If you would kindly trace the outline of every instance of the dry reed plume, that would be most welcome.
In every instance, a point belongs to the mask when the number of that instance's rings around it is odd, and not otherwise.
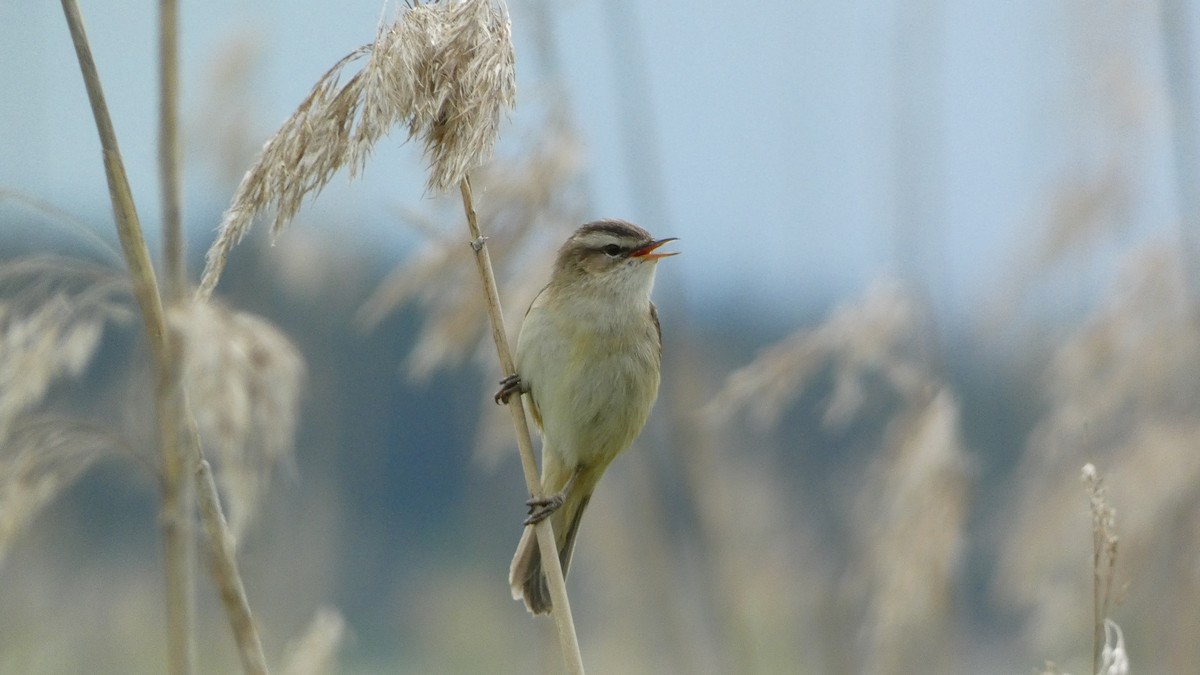
[[[299,209],[305,197],[319,193],[338,170],[349,166],[352,176],[363,169],[374,145],[397,125],[407,125],[408,137],[421,139],[430,165],[429,190],[441,192],[456,186],[470,170],[485,162],[493,151],[501,112],[512,107],[515,99],[514,60],[507,9],[488,0],[420,4],[402,8],[393,24],[381,26],[375,42],[353,51],[332,67],[318,82],[306,99],[265,145],[256,163],[246,172],[223,219],[216,242],[210,249],[198,293],[203,297],[211,296],[231,250],[245,236],[259,212],[274,209],[272,234],[277,236]],[[366,56],[363,68],[343,81],[346,67]]]
[[[105,323],[128,321],[132,316],[129,281],[111,268],[66,258],[45,256],[15,260],[0,266],[0,291],[4,291],[0,304],[0,444],[4,441],[17,418],[42,402],[52,384],[61,377],[80,375],[94,357]]]
[[[1123,632],[1119,625],[1108,616],[1118,599],[1114,587],[1118,546],[1118,538],[1116,534],[1116,512],[1109,501],[1107,487],[1094,464],[1086,463],[1080,473],[1088,495],[1091,514],[1093,541],[1093,595],[1094,621],[1092,667],[1090,671],[1098,675],[1128,675],[1131,669]],[[1039,675],[1065,675],[1059,671],[1055,662],[1046,662]]]
[[[57,415],[29,415],[22,418],[1,442],[4,450],[0,454],[0,567],[17,535],[27,528],[41,510],[73,483],[94,463],[114,451],[119,442],[105,430],[77,420]]]
[[[1157,9],[1155,5],[1104,0],[1086,5],[1072,5],[1066,18],[1072,24],[1067,45],[1070,66],[1076,71],[1066,86],[1062,105],[1067,117],[1059,122],[1070,145],[1061,172],[1051,179],[1033,218],[1035,224],[1028,248],[1014,256],[1016,269],[1008,276],[1010,288],[996,294],[996,309],[986,324],[986,332],[1011,337],[1011,324],[1018,321],[1020,302],[1031,300],[1056,273],[1086,279],[1079,271],[1105,252],[1103,246],[1136,233],[1137,210],[1145,178],[1136,172],[1148,145],[1157,133],[1155,117],[1162,105],[1154,84],[1160,74],[1148,71],[1144,55],[1149,47],[1141,42],[1148,34],[1132,27],[1145,26]],[[1017,332],[1016,337],[1028,339],[1027,331]]]
[[[75,419],[38,412],[56,381],[82,375],[94,357],[107,323],[126,323],[132,318],[128,280],[111,268],[70,259],[49,256],[14,260],[0,267],[0,396],[0,565],[15,536],[28,527],[41,508],[72,484],[91,464],[117,445],[111,435]]]
[[[834,366],[835,386],[825,408],[825,422],[835,426],[843,425],[854,415],[866,394],[865,377],[880,376],[905,398],[928,396],[931,385],[927,372],[924,338],[918,328],[921,319],[920,308],[898,284],[880,284],[868,291],[860,301],[842,305],[820,326],[812,330],[802,330],[765,350],[755,361],[730,374],[725,385],[707,406],[705,416],[722,424],[742,413],[757,428],[768,428],[779,422],[784,411],[820,373],[822,368],[830,364]]]
[[[229,500],[229,522],[235,539],[245,531],[275,467],[290,460],[299,413],[300,395],[305,377],[305,365],[300,352],[283,333],[262,318],[245,312],[233,311],[212,301],[185,303],[172,309],[168,317],[182,347],[182,379],[204,444],[217,449],[218,471],[217,478]]]
[[[955,637],[951,615],[966,543],[971,483],[960,431],[959,403],[949,387],[943,387],[927,401],[918,402],[892,422],[887,441],[860,492],[858,522],[862,523],[860,547],[867,611],[863,631],[871,645],[863,672],[881,673],[954,672],[955,648],[946,642]]]
[[[492,155],[501,111],[512,107],[515,96],[514,58],[507,9],[488,0],[467,0],[405,7],[392,25],[381,27],[375,42],[347,55],[325,74],[296,112],[267,143],[257,163],[246,174],[223,221],[218,238],[209,251],[197,298],[209,299],[232,248],[244,237],[257,213],[273,206],[276,214],[272,233],[277,234],[296,212],[305,196],[319,191],[339,168],[349,165],[352,176],[362,168],[375,143],[396,124],[408,124],[409,136],[421,138],[430,164],[429,189],[440,191],[458,185],[497,353],[505,375],[514,372],[490,255],[480,228],[468,173]],[[555,607],[554,615],[569,671],[583,673],[573,622],[549,524],[544,521],[536,526],[539,542],[549,560],[546,571]],[[518,396],[509,403],[530,496],[537,496],[538,478],[522,404]],[[363,56],[369,56],[364,68],[340,85],[344,67]]]
[[[762,434],[779,424],[801,394],[830,376],[832,389],[824,404],[823,421],[832,432],[846,428],[868,404],[878,406],[880,397],[895,396],[898,404],[876,446],[864,479],[851,489],[858,495],[851,543],[852,562],[844,579],[858,608],[857,632],[839,633],[835,627],[815,627],[843,644],[849,653],[863,653],[863,673],[951,672],[955,659],[950,647],[952,601],[964,546],[970,484],[960,431],[959,404],[951,388],[935,375],[926,344],[929,329],[923,308],[898,285],[882,284],[872,289],[860,300],[837,309],[823,325],[796,334],[765,350],[759,358],[728,376],[726,383],[701,414],[721,429],[744,417],[754,433]],[[727,582],[736,588],[747,561],[732,563]],[[710,521],[709,527],[722,531],[740,528],[745,519],[734,518],[732,522]],[[755,521],[788,521],[784,515]],[[786,448],[790,452],[809,452],[809,448]],[[849,645],[866,643],[866,649],[851,649]],[[729,533],[713,533],[714,540]]]
[[[171,331],[166,315],[184,297],[187,282],[184,262],[177,132],[178,78],[178,11],[174,0],[164,0],[159,11],[159,171],[162,189],[165,290],[160,285],[144,236],[98,71],[76,0],[63,0],[62,5],[99,137],[113,215],[133,295],[140,312],[154,371],[154,407],[160,462],[161,512],[166,589],[167,672],[182,675],[195,671],[193,521],[197,508],[210,544],[212,574],[228,618],[245,672],[266,673],[267,667],[233,548],[234,537],[228,526],[182,383],[185,365],[179,339],[187,330]],[[266,366],[268,388],[279,384],[276,371],[288,372],[262,356],[263,336],[235,335],[251,353],[251,369]],[[254,392],[258,399],[273,400],[261,392]],[[258,323],[252,328],[261,333],[265,324]],[[264,434],[266,443],[279,432]],[[287,410],[274,409],[285,420]],[[253,405],[248,399],[236,403]]]
[[[1119,541],[1116,532],[1116,512],[1109,502],[1106,485],[1093,464],[1089,463],[1082,468],[1081,475],[1087,489],[1092,519],[1093,545],[1093,604],[1094,620],[1093,643],[1093,671],[1100,675],[1126,675],[1129,669],[1128,658],[1125,652],[1123,632],[1109,616],[1118,599],[1115,595],[1116,565]]]
[[[1106,465],[1112,499],[1126,505],[1122,538],[1122,567],[1139,580],[1138,593],[1125,604],[1123,612],[1135,622],[1152,621],[1164,629],[1137,635],[1136,642],[1172,671],[1200,658],[1194,639],[1169,627],[1196,625],[1200,611],[1177,598],[1200,589],[1200,582],[1187,571],[1198,551],[1200,459],[1195,451],[1195,439],[1200,437],[1197,404],[1200,399],[1200,337],[1196,332],[1195,311],[1177,250],[1159,245],[1134,254],[1104,304],[1058,349],[1047,371],[1048,412],[1031,437],[1018,476],[1022,488],[1014,499],[1016,514],[1004,548],[1005,553],[997,587],[1007,601],[1031,614],[1029,626],[1037,648],[1059,653],[1075,641],[1073,626],[1093,622],[1098,636],[1103,630],[1100,618],[1092,622],[1087,609],[1095,604],[1094,591],[1074,581],[1075,562],[1100,545],[1078,536],[1081,509],[1072,507],[1068,489],[1078,472],[1074,468],[1089,460]]]

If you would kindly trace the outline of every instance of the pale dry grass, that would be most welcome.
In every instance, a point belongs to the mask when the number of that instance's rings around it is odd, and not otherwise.
[[[262,318],[249,313],[231,310],[213,301],[185,303],[170,310],[168,319],[182,346],[182,382],[204,444],[216,450],[218,469],[216,476],[229,503],[229,521],[234,538],[240,537],[252,519],[276,466],[290,464],[306,371],[304,360],[296,346],[281,331]]]
[[[866,617],[861,629],[870,646],[862,672],[878,673],[953,672],[955,655],[953,622],[954,600],[960,581],[959,574],[968,536],[966,529],[972,487],[960,427],[959,403],[951,389],[945,386],[930,399],[893,421],[887,444],[874,462],[867,484],[860,490],[858,520],[860,537],[862,578],[866,581]]]
[[[1200,372],[1200,335],[1177,250],[1166,246],[1154,246],[1133,254],[1105,303],[1057,350],[1046,373],[1047,413],[1034,432],[1017,474],[1018,489],[1012,501],[1013,514],[996,588],[1004,600],[1029,614],[1028,636],[1036,648],[1061,654],[1076,640],[1076,626],[1091,624],[1092,590],[1073,573],[1078,561],[1088,556],[1093,543],[1079,535],[1088,513],[1071,499],[1069,488],[1084,461],[1104,467],[1112,500],[1123,505],[1122,563],[1115,573],[1137,580],[1138,590],[1122,610],[1124,615],[1164,627],[1160,630],[1138,634],[1135,642],[1169,668],[1200,659],[1194,641],[1170,627],[1195,625],[1200,616],[1193,604],[1177,600],[1200,587],[1193,563],[1198,551],[1200,461],[1195,444],[1200,435]]]
[[[1146,182],[1160,180],[1144,174],[1146,148],[1157,141],[1165,105],[1156,66],[1145,57],[1156,49],[1153,27],[1157,5],[1117,0],[1065,4],[1064,8],[1067,25],[1064,64],[1070,73],[1059,96],[1052,100],[1066,147],[1056,173],[1051,177],[1028,219],[1033,226],[1014,222],[1014,227],[1026,227],[1029,233],[1013,257],[1012,268],[1001,283],[1007,286],[994,296],[995,307],[985,323],[984,332],[1029,343],[1029,332],[1045,329],[1021,320],[1021,310],[1042,299],[1050,284],[1063,284],[1055,292],[1093,292],[1097,261],[1108,262],[1114,244],[1121,248],[1145,226],[1138,213],[1146,200]],[[1015,322],[1022,330],[1012,331]]]
[[[609,583],[625,585],[624,596],[632,603],[644,598],[662,598],[664,588],[690,587],[692,596],[667,596],[647,609],[661,609],[662,615],[636,625],[640,634],[657,635],[680,619],[671,610],[703,608],[708,616],[693,617],[714,642],[700,646],[713,658],[690,663],[696,672],[829,672],[835,669],[836,652],[848,643],[847,635],[839,633],[839,617],[829,608],[838,580],[837,552],[823,540],[820,527],[780,465],[780,454],[804,451],[789,445],[767,447],[755,434],[705,426],[699,444],[689,448],[688,471],[682,478],[694,497],[699,538],[685,542],[675,558],[656,566],[644,559],[647,550],[658,551],[663,542],[644,542],[668,535],[667,523],[655,521],[640,513],[595,511],[595,527],[611,527],[609,535],[634,539],[620,559],[621,549],[603,551],[600,559],[607,563]],[[658,572],[658,576],[631,577],[620,573],[636,563]],[[639,519],[638,531],[627,531],[630,518]],[[647,490],[662,491],[662,485],[649,485]],[[694,656],[684,650],[681,661]]]
[[[114,453],[122,442],[102,427],[58,415],[27,415],[15,424],[0,444],[3,449],[0,453],[0,567],[15,538],[30,526],[40,511],[52,502],[96,462]]]
[[[99,348],[106,324],[127,324],[132,317],[129,281],[110,267],[60,257],[44,256],[14,260],[0,265],[0,563],[15,537],[30,526],[36,515],[98,460],[119,444],[112,433],[66,416],[41,412],[55,383],[84,375]]]
[[[212,294],[231,249],[247,234],[257,214],[274,209],[272,232],[276,237],[299,209],[304,199],[318,193],[341,168],[349,167],[352,176],[363,169],[373,146],[396,126],[406,126],[410,137],[422,141],[430,167],[429,190],[440,192],[451,188],[492,155],[502,111],[514,106],[515,80],[510,21],[505,7],[490,0],[447,1],[402,7],[393,23],[381,25],[374,43],[362,46],[341,59],[320,79],[307,98],[266,144],[254,165],[246,172],[220,227],[218,239],[210,249],[198,293],[204,298]],[[346,75],[347,66],[365,57],[366,62],[358,73]]]
[[[1118,599],[1115,595],[1116,567],[1119,540],[1116,531],[1116,511],[1109,501],[1106,485],[1093,464],[1089,463],[1082,468],[1081,477],[1087,489],[1092,518],[1093,546],[1093,603],[1094,621],[1093,644],[1093,670],[1099,673],[1106,673],[1118,660],[1111,645],[1114,634],[1120,643],[1121,659],[1128,662],[1124,656],[1123,635],[1118,627],[1108,618]]]
[[[826,366],[833,366],[835,385],[825,409],[825,421],[834,426],[844,425],[855,415],[866,395],[865,378],[879,376],[905,399],[926,398],[934,385],[928,373],[926,339],[920,328],[925,312],[899,284],[881,283],[872,288],[858,301],[844,303],[822,324],[813,330],[801,330],[767,349],[751,363],[730,374],[725,385],[706,407],[704,417],[724,423],[741,414],[759,429],[776,425],[785,411]]]
[[[129,281],[112,268],[61,257],[45,256],[14,260],[0,266],[0,422],[0,441],[4,440],[17,418],[42,402],[53,383],[62,378],[79,376],[90,363],[99,345],[104,327],[109,323],[124,323],[132,318]]]
[[[856,504],[849,561],[842,561],[844,573],[831,572],[824,600],[784,601],[788,607],[824,605],[846,623],[820,623],[795,615],[771,614],[790,627],[784,633],[822,633],[828,655],[824,668],[853,668],[872,673],[953,672],[953,599],[964,549],[971,483],[961,435],[959,405],[952,388],[937,375],[927,345],[930,329],[925,308],[898,285],[882,284],[868,291],[862,299],[836,309],[827,321],[814,329],[802,330],[765,350],[754,362],[733,372],[701,414],[715,429],[727,428],[724,443],[744,444],[747,431],[759,435],[780,424],[802,395],[828,375],[833,389],[823,404],[823,423],[833,434],[857,421],[866,405],[893,396],[897,402],[885,432],[877,440],[865,475],[844,488]],[[777,490],[769,468],[741,490],[718,502],[726,506],[704,516],[713,541],[752,540],[733,547],[723,585],[735,603],[752,583],[744,571],[761,563],[757,551],[769,551],[782,544],[775,530],[797,529],[783,504],[753,516],[734,514]],[[805,566],[795,543],[789,570],[762,581],[767,587],[737,613],[747,617],[785,597],[780,585],[801,584],[813,568],[836,569],[839,562],[818,557]],[[728,482],[752,460],[725,452],[714,454],[700,505],[732,486]],[[778,628],[769,620],[754,632],[767,635]],[[814,449],[786,447],[778,451],[803,453]],[[744,418],[749,429],[739,432],[733,424]],[[764,523],[765,529],[745,527],[747,523]],[[745,617],[738,622],[756,625]]]
[[[1130,663],[1122,628],[1108,616],[1118,600],[1114,587],[1118,540],[1116,532],[1116,511],[1109,501],[1107,487],[1095,466],[1088,462],[1081,470],[1081,478],[1085,485],[1092,517],[1093,549],[1093,583],[1094,621],[1092,667],[1090,671],[1098,675],[1129,675]],[[1047,661],[1040,671],[1040,675],[1063,675],[1054,662]]]

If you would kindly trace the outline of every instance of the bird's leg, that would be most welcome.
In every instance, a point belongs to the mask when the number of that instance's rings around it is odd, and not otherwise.
[[[500,382],[501,388],[494,394],[494,401],[498,404],[507,404],[510,397],[514,394],[524,393],[519,373],[515,373],[504,378]]]
[[[547,518],[563,505],[582,469],[578,466],[573,472],[562,490],[546,497],[530,499],[526,503],[529,508],[529,516],[523,521],[523,525],[533,525]]]

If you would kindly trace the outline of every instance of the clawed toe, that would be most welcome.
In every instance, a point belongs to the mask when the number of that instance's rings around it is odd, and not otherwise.
[[[523,522],[524,525],[530,525],[535,524],[545,519],[551,515],[562,506],[565,500],[565,495],[559,493],[545,498],[530,499],[526,503],[529,508],[529,515]]]
[[[500,382],[501,388],[494,394],[494,401],[498,404],[507,404],[512,394],[517,393],[519,394],[521,389],[521,383],[519,374],[513,374],[503,378]]]

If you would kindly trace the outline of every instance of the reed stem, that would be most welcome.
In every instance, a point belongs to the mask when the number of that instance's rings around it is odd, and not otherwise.
[[[247,673],[266,673],[265,661],[233,553],[232,537],[226,524],[181,385],[181,356],[178,342],[168,333],[162,295],[143,234],[77,0],[61,0],[98,131],[117,232],[155,367],[156,379],[156,414],[159,426],[163,489],[163,527],[167,609],[168,674],[190,675],[195,669],[191,478],[186,470],[191,460],[204,502],[201,513],[214,555],[214,576],[225,603]],[[168,265],[174,297],[182,297],[185,280],[182,262],[182,238],[177,230],[174,243],[168,244]],[[173,0],[164,0],[163,33],[174,33],[175,9],[164,7]],[[163,166],[176,155],[176,140],[164,140]],[[174,85],[165,82],[175,76],[164,74],[163,97],[178,98]],[[162,37],[161,48],[175,50],[175,36]],[[163,104],[164,114],[174,117],[175,102]],[[173,119],[163,124],[172,128],[162,135],[176,137]],[[177,219],[178,189],[166,201],[174,201]],[[172,177],[164,176],[164,185],[178,181],[177,173]],[[175,57],[166,57],[172,62],[163,69],[176,70]]]
[[[582,675],[584,670],[552,526],[548,518],[534,525],[553,606],[552,613],[555,620],[560,644],[568,673]],[[459,184],[473,251],[486,298],[491,329],[502,371],[506,376],[515,374],[516,369],[505,331],[502,308],[486,241],[479,228],[469,178],[465,176]],[[520,457],[529,494],[533,499],[541,496],[540,481],[533,453],[531,437],[521,396],[509,397],[508,405],[515,427]]]

